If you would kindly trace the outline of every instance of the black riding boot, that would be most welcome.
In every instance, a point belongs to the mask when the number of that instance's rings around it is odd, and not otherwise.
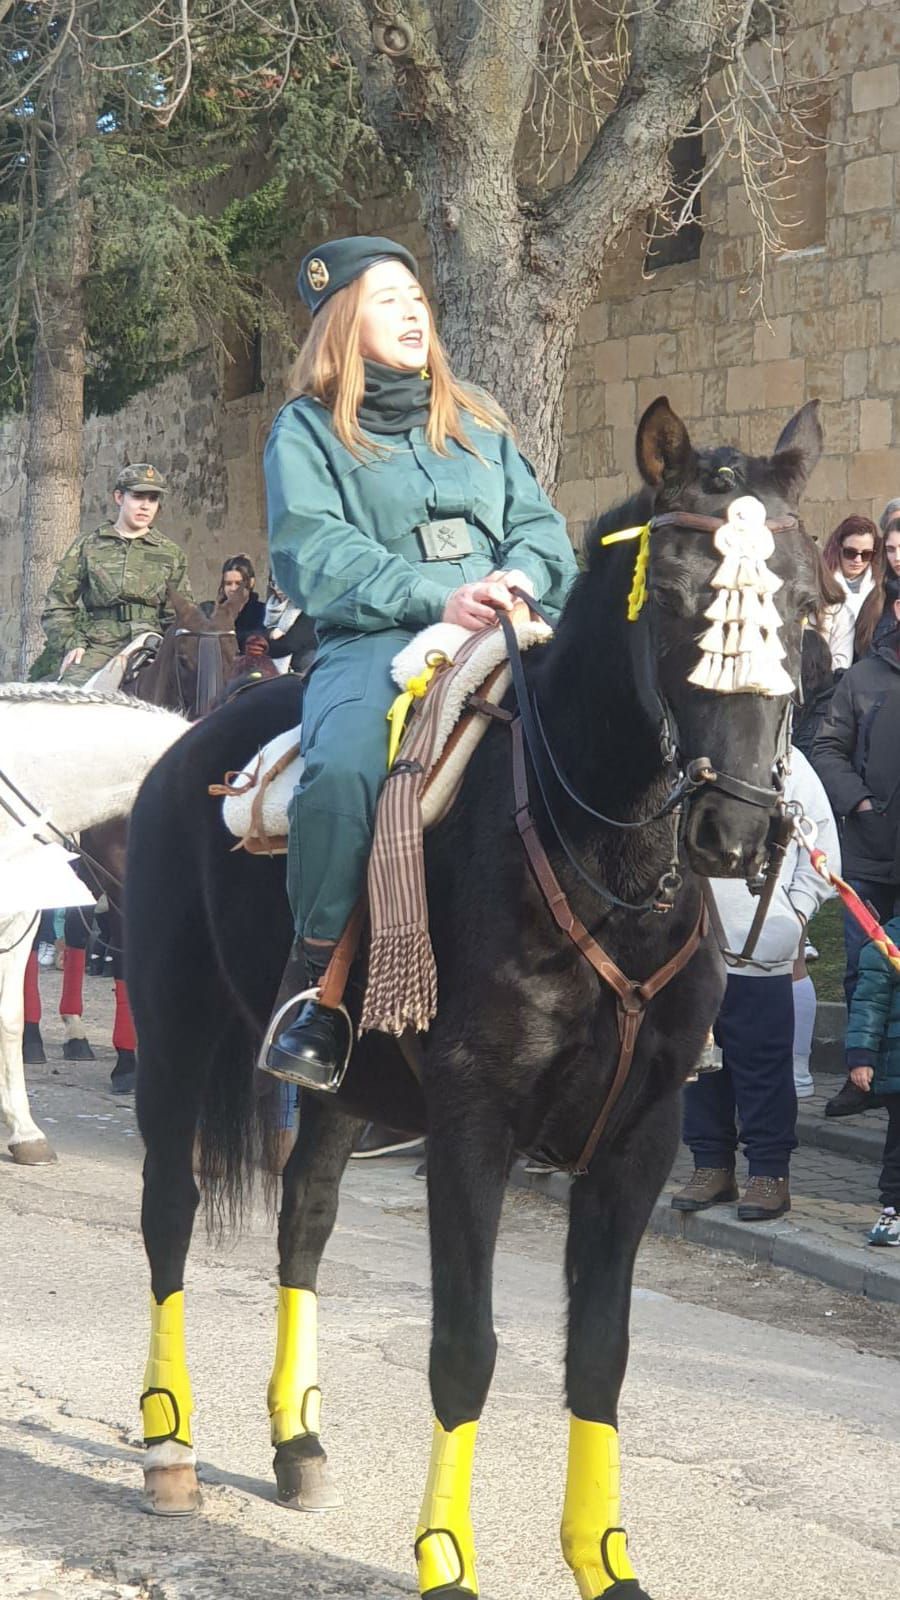
[[[261,1055],[260,1069],[280,1078],[307,1088],[330,1092],[336,1091],[344,1075],[352,1044],[352,1028],[345,1010],[324,1005],[314,998],[305,999],[291,1021],[292,1003],[303,991],[321,985],[332,951],[316,951],[314,955],[297,940],[291,952]]]

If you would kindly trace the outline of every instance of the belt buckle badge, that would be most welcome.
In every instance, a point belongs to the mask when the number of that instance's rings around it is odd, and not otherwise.
[[[471,533],[462,516],[442,519],[420,524],[416,529],[426,561],[436,561],[455,560],[473,553]]]

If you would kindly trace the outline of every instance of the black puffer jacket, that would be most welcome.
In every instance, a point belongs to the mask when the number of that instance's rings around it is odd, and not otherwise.
[[[846,671],[833,695],[829,713],[814,741],[811,758],[837,817],[843,818],[842,853],[844,875],[879,882],[900,883],[900,659],[898,653],[900,630],[895,628],[862,660]],[[872,801],[872,811],[859,812],[855,808],[866,797]]]

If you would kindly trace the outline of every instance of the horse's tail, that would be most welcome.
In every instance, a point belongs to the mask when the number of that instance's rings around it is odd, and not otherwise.
[[[213,1057],[205,1083],[198,1124],[199,1178],[208,1232],[218,1234],[239,1228],[259,1183],[268,1209],[272,1209],[275,1200],[280,1100],[277,1082],[254,1071],[259,1038],[243,1019],[235,1019]]]

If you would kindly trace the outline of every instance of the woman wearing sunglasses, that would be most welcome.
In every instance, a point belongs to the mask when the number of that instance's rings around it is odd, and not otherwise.
[[[881,535],[875,523],[863,515],[851,515],[843,520],[833,531],[823,551],[823,561],[846,596],[844,603],[829,610],[825,617],[822,631],[831,651],[834,671],[846,670],[861,651],[854,649],[854,637],[860,612],[867,598],[876,587],[880,587],[884,569],[884,553]]]

